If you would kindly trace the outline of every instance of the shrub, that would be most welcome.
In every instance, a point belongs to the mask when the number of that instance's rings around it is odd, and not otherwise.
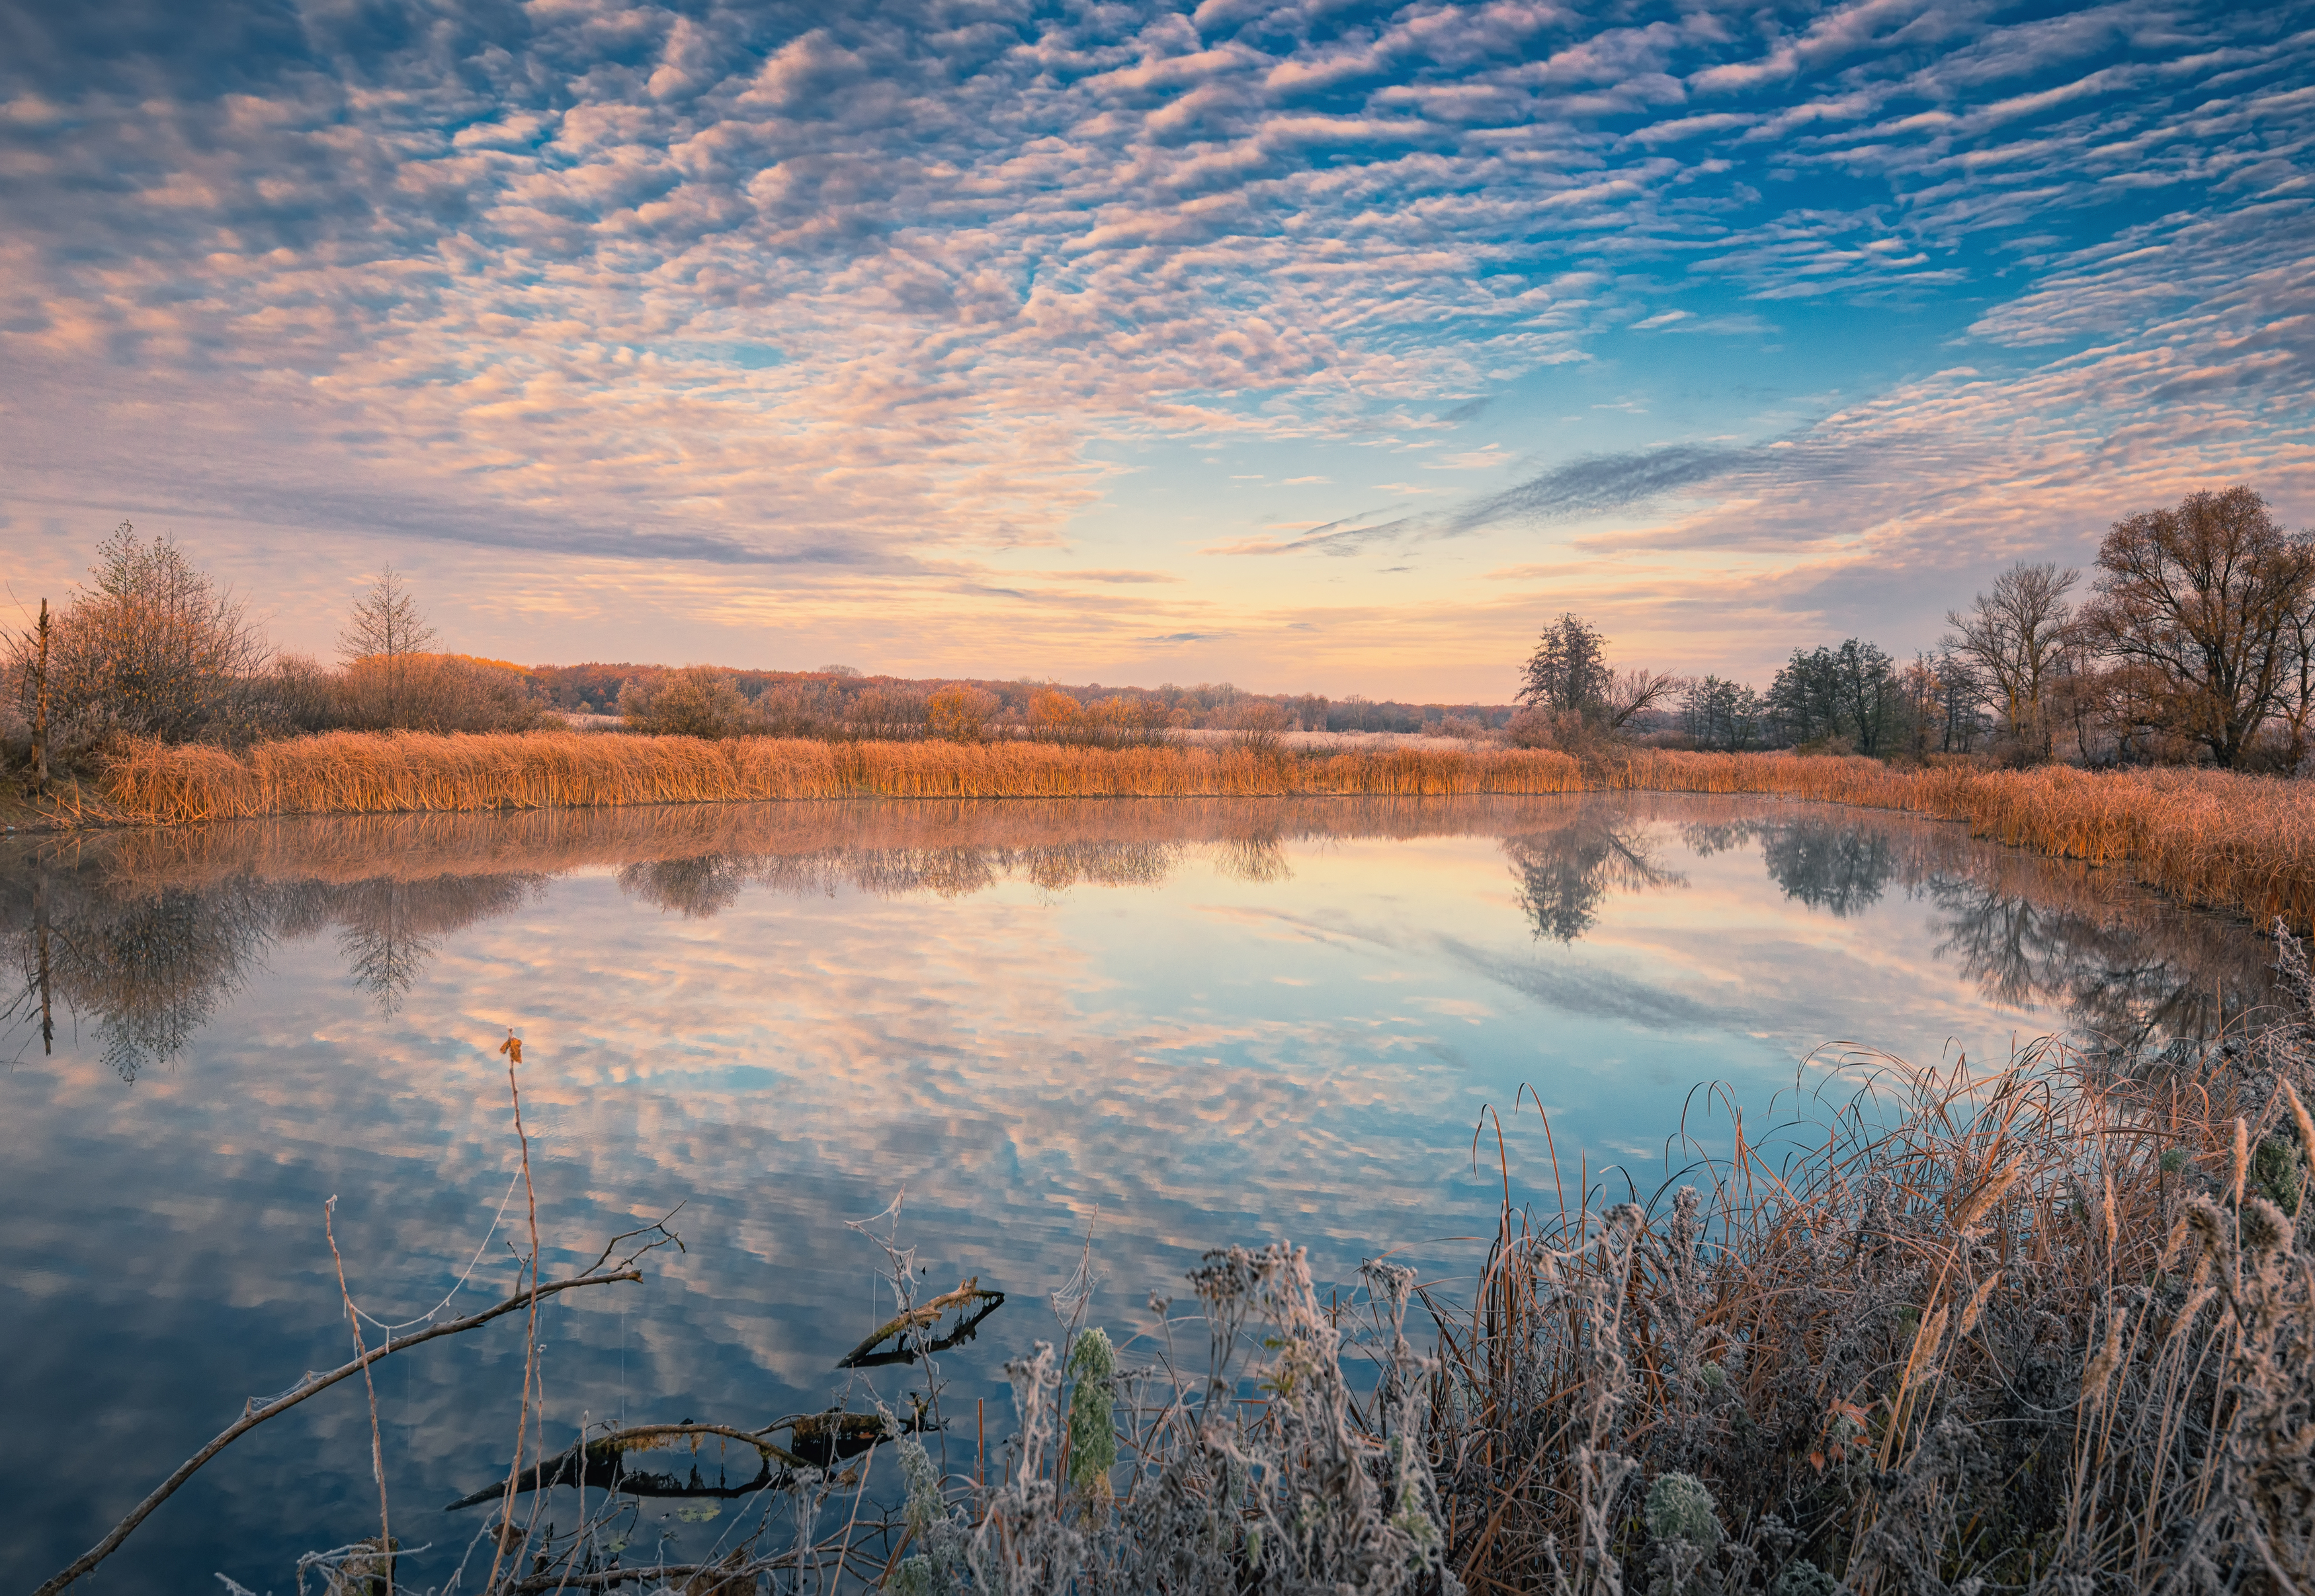
[[[791,682],[775,686],[764,691],[755,703],[755,718],[758,728],[768,735],[785,737],[822,737],[840,729],[843,719],[841,701],[826,687]]]
[[[341,679],[311,656],[301,654],[278,654],[262,688],[266,705],[265,722],[268,732],[279,736],[337,730],[348,724]]]
[[[1256,699],[1246,701],[1223,712],[1217,719],[1232,732],[1232,745],[1266,753],[1279,749],[1282,733],[1291,725],[1291,719],[1281,706],[1268,701]]]
[[[619,713],[632,729],[652,734],[715,739],[733,736],[747,729],[753,714],[729,672],[706,666],[690,666],[660,674],[654,680],[631,682],[620,695]]]
[[[334,684],[340,726],[363,730],[405,730],[442,733],[517,732],[529,729],[541,722],[542,711],[530,697],[519,669],[451,654],[374,655],[354,661]]]
[[[1033,732],[1068,741],[1086,731],[1090,723],[1083,705],[1074,696],[1053,688],[1043,688],[1032,695],[1027,718]]]
[[[848,726],[859,737],[894,740],[920,737],[927,724],[927,710],[926,696],[903,687],[878,687],[864,689],[852,701]]]
[[[1169,711],[1158,702],[1113,695],[1087,705],[1087,717],[1095,730],[1093,740],[1110,747],[1162,743],[1171,721]]]
[[[269,650],[240,606],[164,537],[140,544],[125,521],[100,546],[89,583],[69,597],[56,616],[47,672],[53,758],[94,748],[116,732],[172,742],[242,742],[260,730],[263,709],[262,679]],[[29,633],[12,635],[5,643],[6,676],[28,720],[40,686],[36,640]]]
[[[936,690],[925,701],[927,722],[934,735],[959,742],[978,742],[984,738],[988,723],[1000,706],[1000,700],[986,690],[965,684],[953,684]]]
[[[1584,721],[1576,712],[1530,706],[1515,712],[1506,723],[1505,732],[1512,745],[1518,748],[1568,749],[1581,746],[1587,740]]]

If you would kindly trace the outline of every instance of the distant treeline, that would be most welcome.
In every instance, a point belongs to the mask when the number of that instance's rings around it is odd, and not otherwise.
[[[139,540],[126,522],[100,545],[90,580],[54,609],[43,602],[33,627],[0,637],[0,763],[23,767],[38,790],[56,769],[77,768],[133,742],[239,747],[331,732],[522,732],[573,714],[614,716],[634,732],[713,739],[753,735],[882,740],[1018,739],[1112,748],[1154,744],[1175,732],[1220,730],[1238,746],[1270,749],[1289,731],[1432,732],[1484,739],[1511,718],[1510,705],[1385,702],[1247,693],[1228,683],[1148,687],[869,675],[842,665],[788,672],[631,662],[533,666],[440,651],[412,596],[389,568],[351,608],[333,664],[272,649],[236,601],[166,539]]]
[[[529,666],[440,652],[412,597],[389,568],[351,608],[334,666],[272,650],[236,602],[165,540],[139,542],[125,522],[99,549],[90,581],[27,630],[0,636],[0,754],[45,788],[49,772],[129,742],[234,747],[324,732],[517,732],[568,714],[609,715],[634,732],[714,740],[753,735],[849,740],[1034,740],[1112,749],[1156,744],[1176,733],[1217,733],[1239,747],[1271,751],[1292,733],[1420,733],[1589,756],[1631,744],[1732,752],[1789,749],[1920,763],[1943,756],[2011,764],[2194,765],[2274,772],[2315,768],[2315,535],[2284,531],[2256,492],[2240,485],[2116,520],[2101,544],[2084,601],[2069,599],[2083,573],[2020,563],[1947,619],[1937,647],[1903,660],[1865,637],[1795,649],[1763,692],[1743,682],[1610,665],[1607,638],[1571,612],[1543,631],[1512,704],[1413,702],[1246,692],[1228,683],[1155,687],[869,675],[842,665],[785,671],[625,662]]]
[[[1946,618],[1948,630],[1936,647],[1901,660],[1866,638],[1794,651],[1763,693],[1743,682],[1609,668],[1604,637],[1571,613],[1546,629],[1527,665],[1520,711],[1506,729],[1515,743],[1579,750],[1608,735],[1730,752],[1791,747],[1919,763],[1934,756],[1981,757],[2016,766],[2060,761],[2094,767],[2206,764],[2231,769],[2295,774],[2315,765],[2315,534],[2285,530],[2253,489],[2239,484],[2112,522],[2089,572],[2020,562]],[[2088,574],[2088,594],[2078,602],[2070,597]]]
[[[1039,700],[1057,694],[1074,701],[1082,713],[1107,704],[1114,719],[1156,729],[1243,730],[1249,720],[1275,731],[1362,732],[1475,735],[1505,725],[1513,712],[1509,704],[1375,701],[1355,694],[1337,700],[1317,695],[1263,695],[1228,683],[1141,687],[968,678],[915,678],[863,672],[843,665],[794,671],[709,669],[767,729],[798,735],[843,724],[929,725],[930,702],[942,692],[987,695],[989,724],[1040,724]],[[535,665],[520,671],[528,691],[542,706],[564,713],[650,715],[644,705],[687,674],[696,680],[701,669],[634,662],[590,662],[572,665]],[[1067,710],[1048,701],[1043,720]]]

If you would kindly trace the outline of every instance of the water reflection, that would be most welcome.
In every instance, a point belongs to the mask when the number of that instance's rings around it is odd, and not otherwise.
[[[532,898],[545,878],[532,873],[408,880],[379,877],[347,882],[263,880],[244,870],[200,882],[150,883],[134,871],[111,871],[102,855],[82,847],[67,856],[21,859],[0,875],[0,926],[21,980],[17,997],[0,1016],[31,1026],[45,1053],[52,1050],[59,1015],[90,1019],[102,1033],[102,1057],[125,1082],[175,1058],[226,1000],[244,988],[277,943],[333,930],[351,986],[390,1016],[453,932],[516,908]]]
[[[1992,1003],[2024,1012],[2058,1010],[2073,1028],[2124,1048],[2214,1034],[2224,1020],[2267,999],[2271,979],[2263,945],[2232,920],[2178,910],[2108,873],[1979,844],[1954,827],[1876,813],[1689,800],[1675,806],[1630,797],[1542,801],[793,805],[756,809],[283,823],[20,845],[0,860],[0,926],[22,985],[2,1018],[48,1050],[59,1013],[95,1024],[105,1060],[125,1082],[177,1056],[280,941],[333,933],[351,987],[391,1016],[455,933],[534,901],[557,874],[608,866],[631,901],[689,920],[714,919],[752,888],[786,895],[966,898],[1014,880],[1058,894],[1078,886],[1158,886],[1199,858],[1228,880],[1259,886],[1292,882],[1286,844],[1308,838],[1497,834],[1519,906],[1539,940],[1575,944],[1619,895],[1681,892],[1690,881],[1663,856],[1674,846],[1701,860],[1754,849],[1787,900],[1843,919],[1865,914],[1893,888],[1934,905],[1938,953]]]
[[[499,1036],[525,1026],[532,1157],[553,1237],[590,1244],[683,1201],[691,1247],[627,1298],[557,1308],[548,1340],[558,1422],[819,1410],[834,1365],[891,1311],[847,1218],[878,1211],[901,1189],[934,1280],[975,1279],[1033,1305],[1072,1276],[1089,1230],[1112,1287],[1095,1309],[1115,1329],[1213,1244],[1291,1237],[1336,1279],[1385,1246],[1449,1272],[1470,1265],[1498,1176],[1469,1161],[1473,1122],[1530,1086],[1550,1109],[1562,1157],[1654,1180],[1692,1085],[1719,1078],[1748,1106],[1791,1086],[1801,1057],[1842,1036],[1920,1059],[2076,1023],[2160,1037],[2231,1019],[2262,989],[2266,950],[2239,922],[2179,912],[2094,870],[2021,857],[1926,820],[1751,800],[1641,796],[1583,800],[810,805],[292,822],[0,843],[0,971],[22,979],[0,1046],[0,1190],[20,1251],[0,1290],[0,1404],[63,1461],[27,1483],[0,1588],[26,1588],[93,1540],[149,1482],[97,1433],[164,1465],[201,1443],[242,1399],[343,1352],[341,1293],[317,1217],[331,1195],[358,1293],[390,1321],[441,1300],[477,1255],[514,1175]],[[298,1549],[353,1539],[376,1508],[368,1412],[351,1390],[249,1443],[139,1533],[121,1577],[162,1589],[213,1568],[263,1590]],[[479,1338],[380,1385],[396,1503],[449,1501],[499,1468],[520,1359]],[[1001,1365],[1029,1329],[999,1317],[942,1364],[962,1398],[1007,1411]],[[1541,1137],[1512,1136],[1508,1179],[1539,1199],[1552,1189]]]
[[[34,1022],[43,1052],[52,1050],[60,1012],[96,1015],[103,1032],[102,1057],[125,1082],[178,1053],[226,998],[242,988],[281,917],[282,890],[243,880],[204,891],[173,886],[147,893],[110,891],[112,882],[37,869],[0,878],[0,927],[4,925],[22,984],[7,1017]]]
[[[1648,828],[1625,806],[1580,799],[1558,825],[1506,837],[1502,844],[1512,863],[1521,908],[1532,922],[1537,936],[1568,944],[1592,930],[1604,904],[1613,893],[1674,888],[1686,883],[1678,873],[1665,869],[1654,859]]]
[[[532,872],[488,876],[446,876],[414,882],[379,877],[341,887],[315,886],[299,905],[311,918],[285,920],[281,932],[295,935],[331,924],[353,986],[371,998],[380,1014],[391,1015],[438,954],[448,936],[483,919],[508,913],[533,899],[543,889],[546,878]]]
[[[1813,812],[1790,816],[1751,816],[1682,826],[1686,845],[1702,857],[1757,846],[1770,877],[1790,900],[1847,918],[1879,902],[1891,885],[1934,905],[1938,957],[1952,963],[1991,1003],[2027,1012],[2056,1008],[2078,1033],[2130,1052],[2174,1039],[2204,1040],[2273,997],[2272,957],[2247,927],[2226,917],[2181,910],[2109,873],[2071,861],[2043,860],[1974,842],[1950,826]]]

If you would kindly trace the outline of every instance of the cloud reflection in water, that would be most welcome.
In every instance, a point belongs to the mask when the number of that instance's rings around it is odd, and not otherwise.
[[[1468,1140],[1480,1107],[1536,1085],[1568,1154],[1652,1167],[1690,1086],[1716,1075],[1757,1104],[1818,1043],[1840,1036],[1932,1057],[1955,1038],[1981,1058],[2073,1017],[2113,1033],[2189,1033],[2258,996],[2265,955],[2240,926],[2175,911],[2083,868],[2021,858],[1927,821],[1753,801],[1633,798],[1406,802],[820,805],[277,824],[13,845],[0,859],[0,935],[24,985],[13,1011],[0,1180],[25,1262],[0,1291],[11,1343],[0,1394],[50,1459],[0,1571],[37,1578],[76,1550],[243,1397],[337,1356],[342,1336],[316,1215],[333,1191],[357,1288],[388,1317],[438,1299],[479,1242],[511,1166],[496,1036],[523,1029],[545,1231],[574,1246],[684,1200],[691,1251],[631,1295],[557,1309],[546,1359],[554,1418],[794,1412],[827,1399],[829,1365],[878,1313],[871,1257],[841,1225],[908,1191],[908,1228],[941,1283],[975,1272],[1028,1304],[1060,1281],[1088,1228],[1110,1282],[1095,1311],[1120,1329],[1206,1245],[1290,1235],[1335,1274],[1393,1244],[1450,1270],[1489,1201]],[[360,1531],[367,1427],[351,1398],[264,1432],[139,1534],[124,1572],[219,1568],[262,1590],[295,1550]],[[495,1467],[512,1349],[476,1339],[385,1379],[397,1500],[448,1501]],[[995,1361],[1039,1329],[1027,1308],[948,1361],[961,1395],[996,1397]],[[1513,1131],[1512,1179],[1539,1189],[1540,1139]],[[43,976],[58,1033],[45,1060],[33,1027]]]

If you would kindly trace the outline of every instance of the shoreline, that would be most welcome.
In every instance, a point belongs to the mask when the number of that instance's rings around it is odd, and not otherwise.
[[[1961,821],[1974,835],[2048,856],[2115,866],[2180,902],[2241,914],[2266,930],[2279,918],[2303,934],[2315,920],[2315,793],[2269,778],[2188,768],[2090,773],[2057,766],[2028,770],[1899,769],[1860,757],[1632,749],[1590,761],[1553,750],[1407,749],[1299,751],[1170,745],[1106,749],[1047,743],[829,742],[765,737],[721,740],[550,732],[510,734],[333,733],[259,745],[242,754],[198,746],[139,745],[107,763],[92,783],[75,783],[69,814],[26,804],[0,814],[17,831],[183,825],[292,816],[419,814],[825,800],[971,800],[1432,798],[1654,792],[1789,797]]]

